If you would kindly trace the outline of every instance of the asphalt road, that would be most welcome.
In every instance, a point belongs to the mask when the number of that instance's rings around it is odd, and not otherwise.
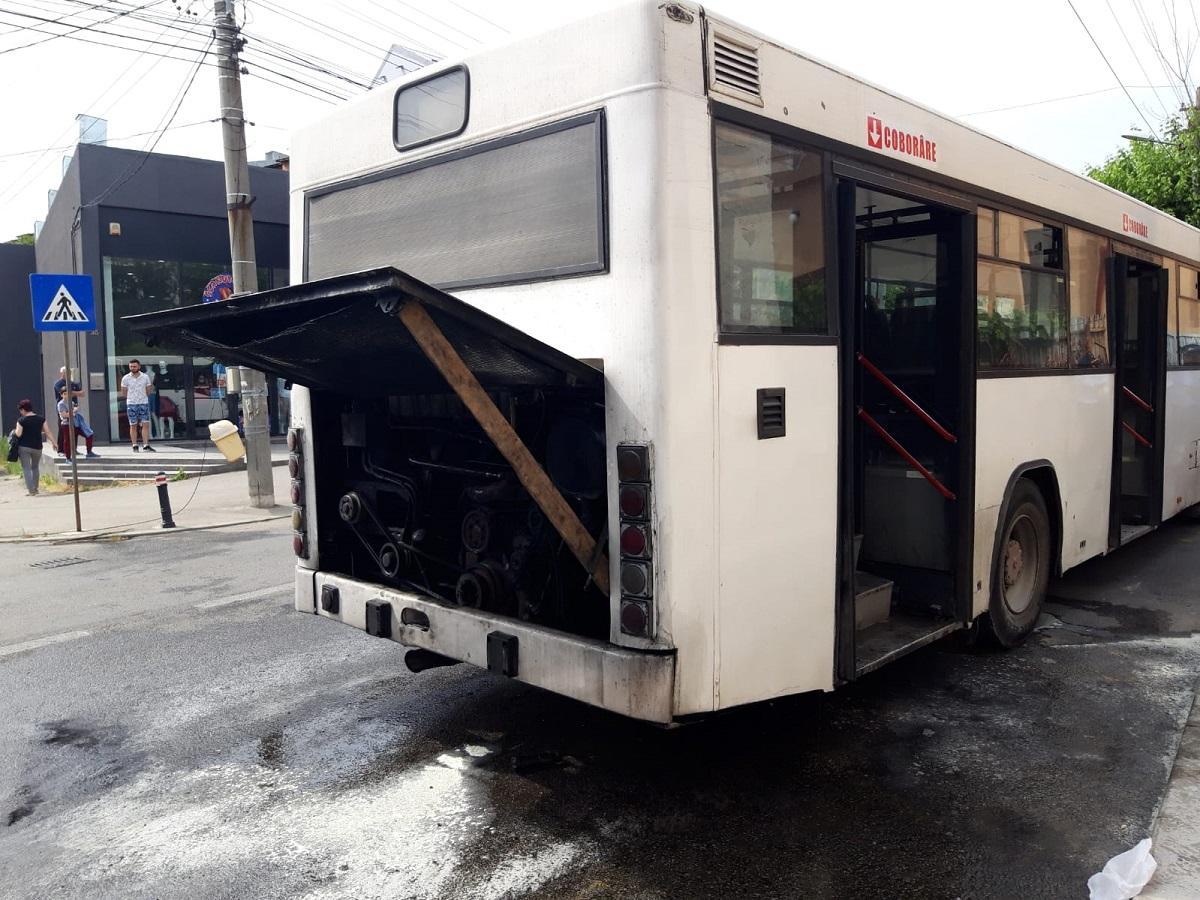
[[[1057,584],[1045,625],[1024,648],[1008,654],[978,654],[944,641],[835,694],[757,705],[678,730],[658,731],[463,666],[410,675],[399,647],[291,610],[286,524],[174,535],[109,544],[0,546],[0,893],[7,897],[218,898],[684,897],[939,898],[1082,897],[1087,876],[1146,834],[1164,789],[1200,665],[1200,590],[1195,589],[1200,523],[1175,524]],[[47,570],[33,564],[66,556],[86,560]]]

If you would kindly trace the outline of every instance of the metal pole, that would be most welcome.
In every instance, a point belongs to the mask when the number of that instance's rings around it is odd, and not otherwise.
[[[245,124],[241,92],[239,55],[241,40],[234,17],[233,0],[214,0],[214,10],[228,217],[229,223],[232,272],[235,295],[258,290],[248,161],[246,153]],[[252,507],[269,508],[275,505],[269,436],[266,378],[262,373],[243,368],[241,398],[243,407],[249,494]]]
[[[62,331],[65,362],[65,382],[62,400],[65,400],[68,414],[68,438],[70,442],[70,455],[76,531],[82,532],[77,467],[77,455],[76,436],[74,424],[74,410],[72,392],[72,377],[71,358],[68,331]],[[58,400],[56,399],[56,414]]]
[[[171,505],[168,492],[168,479],[165,472],[161,471],[156,474],[155,482],[157,487],[163,529],[176,527],[173,519]]]

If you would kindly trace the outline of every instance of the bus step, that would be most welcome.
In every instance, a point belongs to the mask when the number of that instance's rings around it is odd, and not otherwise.
[[[860,631],[874,625],[887,621],[890,613],[893,589],[893,581],[863,572],[855,572],[855,618],[856,630]]]

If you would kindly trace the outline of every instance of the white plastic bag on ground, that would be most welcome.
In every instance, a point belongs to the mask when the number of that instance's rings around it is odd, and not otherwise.
[[[1147,837],[1131,849],[1110,859],[1101,872],[1090,877],[1087,883],[1090,893],[1090,900],[1130,900],[1137,897],[1156,871],[1158,865],[1151,854],[1152,841]]]

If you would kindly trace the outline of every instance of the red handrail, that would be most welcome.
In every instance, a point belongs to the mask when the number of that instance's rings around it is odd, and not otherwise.
[[[905,461],[917,471],[945,498],[949,500],[957,500],[956,495],[951,491],[913,456],[881,425],[859,406],[857,412],[858,417],[868,425],[894,450],[905,459]]]
[[[1153,444],[1139,433],[1132,427],[1122,420],[1121,424],[1124,429],[1137,441],[1148,448],[1153,448]]]
[[[859,351],[856,355],[859,363],[887,389],[902,402],[928,426],[947,442],[957,443],[956,437],[937,422],[928,413]]]
[[[1126,386],[1122,386],[1122,391],[1139,406],[1148,413],[1153,413],[1153,408],[1150,404],[1140,397]]]

